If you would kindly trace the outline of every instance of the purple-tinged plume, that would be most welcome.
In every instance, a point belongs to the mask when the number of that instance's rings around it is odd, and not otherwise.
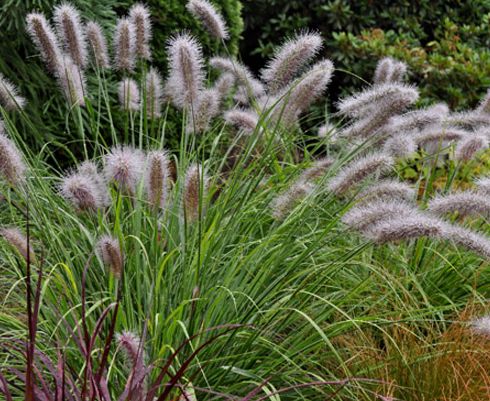
[[[477,187],[477,191],[485,194],[490,195],[490,176],[485,176],[487,177],[482,177],[476,180],[475,183]]]
[[[389,200],[391,199],[412,202],[416,200],[416,191],[409,185],[399,181],[386,179],[388,180],[382,180],[370,186],[359,194],[357,198],[365,201],[375,199]]]
[[[36,258],[34,253],[30,244],[28,245],[27,237],[16,227],[0,227],[0,236],[4,238],[12,247],[16,249],[19,253],[27,262],[28,258],[30,263],[36,263]]]
[[[130,72],[133,70],[135,62],[135,27],[127,17],[118,19],[114,36],[114,61],[116,70]]]
[[[400,61],[394,59],[390,57],[387,57],[380,60],[377,65],[374,76],[374,84],[383,84],[388,83],[401,82],[407,71],[407,65]]]
[[[186,7],[191,14],[200,21],[211,35],[220,40],[227,40],[229,37],[228,29],[222,15],[218,12],[213,4],[206,0],[191,0],[187,3]]]
[[[475,155],[479,152],[488,149],[489,145],[489,139],[487,135],[483,134],[476,133],[472,133],[464,137],[457,143],[455,151],[455,159],[462,162],[466,162],[474,158]]]
[[[103,202],[104,202],[101,191],[95,180],[90,176],[79,172],[75,172],[68,175],[63,178],[60,188],[61,195],[71,203],[78,211],[95,211],[99,208],[103,207]]]
[[[136,81],[130,78],[124,78],[118,85],[118,94],[120,106],[125,110],[138,111],[140,106],[140,98],[139,89]]]
[[[24,163],[23,158],[16,146],[4,133],[3,123],[0,120],[0,175],[13,186],[21,183],[25,180],[26,167]]]
[[[428,210],[438,215],[443,215],[456,212],[461,216],[479,216],[486,217],[490,216],[490,201],[487,195],[472,191],[463,191],[465,192],[454,193],[436,197],[429,202],[428,206]]]
[[[152,119],[157,118],[161,116],[161,107],[163,95],[163,85],[162,80],[160,74],[156,69],[152,67],[149,71],[146,76],[146,86],[145,90],[146,106],[146,111],[148,118]]]
[[[145,187],[150,204],[156,208],[165,208],[168,202],[170,180],[169,161],[166,151],[153,151],[148,154],[145,175]]]
[[[272,59],[262,72],[262,78],[267,84],[271,94],[275,94],[286,86],[295,78],[302,68],[310,62],[316,55],[322,47],[322,39],[320,35],[313,33],[305,33],[296,35],[293,39],[289,40],[278,49],[276,51]]]
[[[93,21],[89,21],[86,25],[86,35],[93,54],[96,65],[100,68],[109,68],[110,66],[107,44],[106,39],[101,27],[98,23]]]
[[[141,179],[145,162],[143,153],[141,151],[128,146],[122,147],[113,147],[110,153],[104,157],[104,174],[107,181],[116,183],[119,189],[132,195],[136,193],[137,186]]]
[[[415,153],[417,149],[417,145],[412,137],[405,134],[398,134],[388,138],[383,145],[383,152],[388,154],[395,158],[399,158],[404,159],[409,157]]]
[[[310,194],[312,193],[315,188],[313,184],[304,181],[300,181],[295,183],[287,190],[283,193],[278,196],[272,201],[271,205],[272,215],[274,219],[279,220],[284,219],[289,212],[298,204],[303,200]]]
[[[37,13],[29,13],[26,18],[27,30],[32,39],[39,51],[43,60],[46,64],[49,70],[54,73],[58,71],[62,57],[60,48],[55,34],[43,14]]]
[[[242,131],[246,133],[252,133],[256,129],[259,122],[259,118],[256,112],[250,109],[249,110],[233,109],[225,112],[224,117],[225,121],[230,124],[236,127]]]
[[[220,99],[219,94],[215,89],[206,89],[199,93],[195,108],[190,111],[188,115],[187,132],[192,133],[203,133],[209,129],[211,120],[219,114]]]
[[[119,279],[121,278],[123,272],[124,260],[123,254],[119,240],[113,237],[108,235],[104,235],[98,240],[97,245],[97,249],[100,256],[103,262],[110,270],[115,277]]]
[[[319,159],[315,160],[311,167],[305,169],[299,178],[299,182],[300,181],[306,182],[315,180],[320,178],[324,176],[332,165],[334,164],[336,160],[332,158],[328,157],[324,157]]]
[[[490,260],[490,242],[489,238],[483,235],[468,229],[458,226],[454,226],[447,224],[444,229],[442,234],[442,238],[449,240],[467,249],[472,251],[487,260]]]
[[[192,164],[186,171],[183,194],[183,204],[185,216],[188,222],[195,222],[204,212],[204,201],[207,195],[208,182],[208,178],[205,172],[203,171],[201,166],[197,164]]]
[[[61,63],[57,72],[57,76],[58,82],[67,101],[70,107],[76,105],[81,107],[85,106],[85,79],[82,70],[73,62],[69,56],[63,56]]]
[[[0,107],[3,107],[5,110],[10,111],[18,110],[23,108],[25,104],[25,99],[19,95],[17,87],[4,77],[0,73]]]
[[[142,59],[149,60],[151,59],[151,54],[149,45],[151,38],[151,29],[152,31],[150,16],[150,12],[147,6],[140,3],[136,3],[130,8],[129,15],[130,20],[134,28],[135,52],[136,56]]]
[[[79,12],[75,7],[67,3],[63,3],[63,4],[56,6],[54,10],[54,19],[58,35],[61,41],[64,52],[69,55],[75,64],[80,68],[84,67],[87,62],[87,54],[85,34],[83,29]]]

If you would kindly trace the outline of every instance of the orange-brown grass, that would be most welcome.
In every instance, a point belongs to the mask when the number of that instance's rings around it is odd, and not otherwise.
[[[470,306],[457,316],[453,323],[447,325],[445,330],[441,330],[439,325],[426,323],[422,329],[413,324],[395,323],[387,327],[383,327],[384,332],[356,333],[336,339],[336,346],[344,349],[351,356],[347,358],[346,365],[351,374],[357,377],[366,377],[379,380],[379,384],[364,391],[359,391],[358,399],[372,399],[415,401],[486,401],[490,400],[490,338],[474,332],[467,323],[470,319],[484,315],[480,308]]]

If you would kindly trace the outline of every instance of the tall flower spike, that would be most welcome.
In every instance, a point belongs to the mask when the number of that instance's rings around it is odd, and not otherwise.
[[[202,216],[204,209],[204,201],[207,195],[208,179],[206,173],[202,171],[202,167],[197,164],[192,164],[186,171],[184,186],[183,199],[184,212],[188,222],[195,222],[199,217],[201,213]]]
[[[490,113],[483,113],[475,111],[463,112],[451,113],[444,121],[447,126],[458,127],[469,130],[476,130],[482,128],[488,127],[490,124]]]
[[[143,354],[142,345],[141,339],[135,334],[131,332],[127,331],[123,331],[122,333],[118,333],[116,337],[117,342],[124,350],[128,359],[134,368]]]
[[[114,38],[114,62],[117,70],[129,72],[133,70],[135,62],[135,28],[128,18],[120,18],[117,22]]]
[[[65,3],[55,7],[54,12],[54,20],[56,25],[58,36],[60,37],[63,47],[64,52],[69,55],[76,65],[81,68],[87,63],[87,54],[85,34],[83,30],[80,15],[77,9],[69,4]]]
[[[331,79],[334,68],[333,63],[329,60],[323,60],[315,65],[301,77],[299,78],[297,82],[292,84],[292,88],[282,95],[282,100],[276,107],[275,114],[285,126],[289,126],[295,123],[298,117],[302,112],[306,111],[315,100],[324,93]]]
[[[97,249],[100,256],[104,264],[109,268],[112,273],[116,278],[120,279],[123,273],[124,259],[121,247],[119,240],[113,237],[108,235],[104,235],[98,240],[97,245]]]
[[[220,97],[223,99],[227,97],[230,93],[236,81],[236,80],[233,74],[227,73],[223,73],[218,79],[215,83],[214,88],[220,93]]]
[[[256,129],[259,122],[259,118],[257,114],[252,110],[245,110],[236,109],[225,112],[224,117],[225,121],[230,124],[238,128],[246,133],[252,133]]]
[[[279,220],[284,219],[289,212],[301,201],[307,197],[308,195],[312,193],[314,189],[314,185],[307,182],[301,181],[295,183],[287,190],[283,193],[276,197],[271,203],[272,215],[274,219]]]
[[[95,211],[100,207],[102,207],[103,200],[101,198],[101,194],[96,182],[90,176],[76,172],[70,174],[63,178],[60,188],[61,195],[71,203],[72,203],[77,210],[82,211],[86,210],[91,211]]]
[[[0,74],[0,107],[3,107],[5,110],[10,111],[17,110],[23,108],[25,103],[25,99],[19,95],[18,89],[8,80]]]
[[[369,176],[375,173],[382,173],[390,170],[394,163],[394,161],[392,157],[383,153],[373,153],[352,162],[342,169],[339,172],[330,182],[328,188],[337,195],[341,195],[358,185],[362,181]]]
[[[144,157],[141,151],[128,146],[123,147],[115,147],[111,149],[111,152],[104,157],[104,174],[107,180],[115,182],[118,185],[119,189],[133,195],[135,194],[138,184],[142,176],[144,161]]]
[[[465,192],[454,193],[447,195],[436,197],[429,202],[428,209],[432,212],[439,215],[443,215],[456,212],[462,216],[470,216],[468,215],[486,217],[490,216],[490,201],[486,195],[477,192],[469,191],[463,191]]]
[[[70,106],[77,105],[83,107],[85,104],[84,96],[85,92],[85,79],[82,70],[75,65],[69,56],[63,56],[62,61],[56,74],[57,74],[58,81],[66,100],[68,101]]]
[[[27,25],[27,30],[39,51],[43,60],[46,64],[49,70],[54,73],[58,70],[61,63],[61,51],[54,33],[51,27],[43,14],[37,13],[31,13],[27,15],[26,21]]]
[[[86,24],[86,35],[94,56],[95,64],[100,68],[109,68],[110,66],[106,39],[101,27],[97,22],[91,21]]]
[[[449,110],[446,104],[442,103],[441,104],[437,104],[428,108],[408,112],[404,114],[391,117],[389,121],[386,129],[392,133],[399,133],[419,129],[423,129],[430,125],[439,124],[447,117]]]
[[[313,33],[304,33],[295,36],[294,38],[288,41],[276,51],[273,58],[262,72],[262,78],[268,85],[269,90],[273,95],[290,83],[297,75],[300,70],[313,59],[322,47],[322,39],[320,35]]]
[[[381,84],[386,83],[390,81],[390,77],[393,67],[393,59],[390,57],[385,57],[378,61],[374,75],[373,82],[376,84]]]
[[[220,99],[219,94],[215,89],[207,89],[200,92],[196,103],[196,107],[189,112],[188,116],[187,131],[190,133],[203,133],[209,129],[211,120],[219,114]]]
[[[100,203],[99,207],[106,207],[110,202],[110,198],[109,191],[103,176],[99,173],[98,168],[95,162],[88,160],[82,162],[77,169],[77,172],[85,176],[89,177],[96,186],[98,195],[97,196]]]
[[[335,163],[335,159],[329,157],[325,157],[314,161],[312,166],[304,170],[299,179],[301,181],[311,181],[320,178],[325,175],[329,168]]]
[[[195,107],[199,93],[202,89],[204,85],[203,59],[201,47],[195,38],[186,33],[182,33],[170,40],[168,46],[168,52],[170,60],[170,74],[167,84],[172,94],[172,99],[175,105],[180,108],[186,108]]]
[[[119,82],[118,88],[118,92],[119,102],[121,106],[124,110],[136,111],[139,110],[140,104],[140,98],[139,89],[137,83],[133,79],[129,78],[125,78]]]
[[[475,134],[470,134],[462,138],[457,144],[455,152],[455,158],[459,161],[466,162],[470,160],[480,151],[488,149],[489,145],[489,139],[487,135],[483,134],[473,133]]]
[[[360,193],[357,198],[363,200],[363,201],[375,199],[391,199],[407,201],[415,201],[416,197],[416,191],[411,187],[407,184],[396,180],[382,180],[370,186],[365,190]]]
[[[414,137],[416,143],[421,146],[426,145],[431,143],[442,144],[445,142],[459,140],[471,134],[466,131],[461,130],[453,128],[433,127],[429,127]]]
[[[167,154],[165,151],[153,151],[148,154],[145,175],[145,186],[149,202],[156,208],[163,208],[167,205],[170,181],[169,166],[169,162]]]
[[[211,35],[220,40],[227,40],[229,36],[228,30],[225,22],[222,16],[210,2],[206,0],[191,0],[187,3],[186,7],[191,14],[201,22]]]
[[[27,261],[29,256],[29,260],[32,264],[36,262],[36,258],[34,253],[29,243],[28,247],[28,242],[26,236],[16,227],[2,227],[0,230],[0,234],[10,245],[16,249],[23,258]]]
[[[417,146],[413,138],[409,136],[402,134],[397,134],[387,139],[383,145],[383,152],[388,154],[395,158],[408,158],[416,152]]]
[[[490,260],[490,241],[487,237],[480,234],[471,230],[458,226],[454,226],[447,224],[444,229],[442,234],[442,238],[452,241],[457,244],[478,254],[487,260]]]
[[[133,24],[135,31],[135,50],[136,56],[149,61],[151,58],[149,43],[151,39],[151,28],[150,13],[148,7],[140,3],[136,3],[130,8],[129,15],[132,24]]]
[[[158,71],[154,68],[150,68],[150,69],[146,76],[146,87],[145,92],[146,102],[146,110],[148,118],[152,119],[157,118],[161,116],[161,107],[163,95],[163,85],[161,77]]]
[[[26,168],[21,154],[15,145],[3,132],[3,124],[0,120],[0,175],[8,182],[12,185],[17,185],[23,182],[25,177]]]

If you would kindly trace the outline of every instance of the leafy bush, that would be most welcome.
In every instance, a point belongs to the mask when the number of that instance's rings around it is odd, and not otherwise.
[[[337,68],[345,70],[346,74],[339,73],[333,84],[337,94],[350,92],[360,84],[356,76],[367,80],[372,73],[377,59],[383,56],[391,56],[406,62],[410,68],[412,81],[421,84],[423,102],[444,101],[456,108],[473,107],[490,83],[488,22],[490,13],[490,2],[483,0],[470,2],[450,1],[375,1],[355,1],[341,0],[301,2],[295,1],[272,0],[264,1],[244,2],[244,14],[246,18],[246,30],[242,47],[242,54],[255,54],[253,67],[261,66],[261,57],[269,55],[282,38],[306,26],[319,30],[326,39],[325,53],[335,61]]]

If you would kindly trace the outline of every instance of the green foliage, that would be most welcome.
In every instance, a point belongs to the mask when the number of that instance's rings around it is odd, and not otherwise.
[[[325,54],[334,60],[337,68],[347,70],[346,74],[338,71],[333,87],[342,87],[343,93],[352,91],[353,86],[359,87],[357,76],[370,81],[377,60],[383,56],[389,55],[405,61],[410,66],[412,82],[425,82],[421,89],[424,101],[442,100],[457,108],[473,107],[490,84],[490,61],[488,26],[490,11],[490,0],[481,0],[468,2],[464,1],[357,1],[335,0],[327,2],[314,0],[307,3],[300,1],[244,1],[244,15],[246,19],[245,41],[242,46],[243,54],[255,54],[255,66],[262,65],[258,58],[270,54],[275,46],[281,42],[283,37],[306,26],[319,30],[326,40]]]

